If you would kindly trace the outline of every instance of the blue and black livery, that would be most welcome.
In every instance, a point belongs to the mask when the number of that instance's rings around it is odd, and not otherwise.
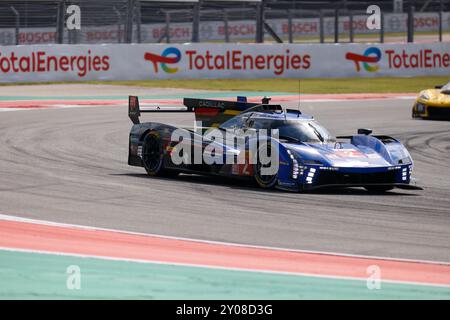
[[[155,107],[145,110],[140,110],[138,98],[134,96],[129,96],[129,116],[134,124],[130,132],[128,165],[144,167],[149,175],[175,175],[179,173],[192,173],[255,179],[259,186],[266,188],[276,188],[292,191],[302,191],[330,187],[363,187],[371,192],[384,192],[394,188],[409,189],[422,189],[414,184],[412,179],[413,161],[407,149],[397,139],[383,135],[372,135],[370,129],[358,129],[357,135],[334,137],[312,117],[302,114],[299,110],[284,109],[279,105],[269,103],[270,98],[264,98],[262,103],[248,103],[245,97],[239,97],[237,101],[231,101],[185,98],[183,107]],[[196,147],[201,152],[212,143],[216,143],[223,152],[223,157],[249,151],[206,139],[203,135],[204,131],[212,127],[229,132],[234,132],[237,138],[242,134],[256,133],[263,129],[278,129],[279,136],[275,144],[279,146],[279,167],[275,174],[268,176],[261,175],[261,166],[258,162],[251,164],[209,164],[172,163],[171,154],[179,141],[171,141],[172,132],[177,129],[184,130],[191,138],[193,151]],[[194,112],[197,121],[202,121],[204,127],[201,131],[154,122],[139,123],[140,112]]]

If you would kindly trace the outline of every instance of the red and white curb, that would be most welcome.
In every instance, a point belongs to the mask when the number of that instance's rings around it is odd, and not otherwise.
[[[65,100],[63,98],[56,100],[22,100],[0,101],[0,111],[46,110],[51,109],[81,108],[92,107],[121,107],[126,106],[128,102],[125,100],[101,100],[97,99],[93,100]],[[273,96],[272,101],[277,102],[328,102],[351,101],[384,100],[408,100],[417,98],[415,94],[392,94],[388,93],[384,94],[369,94],[364,93],[360,94],[314,94],[292,95]],[[143,107],[157,105],[163,106],[167,105],[176,106],[183,106],[183,99],[142,99],[141,104]],[[247,100],[253,102],[260,102],[262,97],[251,97]],[[217,98],[215,99],[233,100],[235,99],[228,96],[227,97]]]

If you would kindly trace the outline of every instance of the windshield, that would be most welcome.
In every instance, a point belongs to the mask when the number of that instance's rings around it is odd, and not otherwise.
[[[262,119],[254,119],[251,123],[250,127],[257,130],[262,129],[278,129],[279,133],[279,138],[283,140],[288,140],[294,142],[304,142],[323,143],[335,141],[335,138],[322,126],[317,121],[311,120],[284,120]]]
[[[321,143],[332,142],[336,139],[322,126],[318,122],[314,121],[304,120],[297,120],[291,121],[276,121],[272,123],[271,129],[278,129],[280,139],[293,140],[300,142],[323,142]]]
[[[278,128],[279,138],[283,140],[287,140],[293,142],[301,142],[324,143],[337,141],[321,124],[314,120],[295,119],[297,120],[285,120],[265,118],[260,118],[251,114],[246,114],[244,115],[237,116],[227,121],[218,128],[224,130],[231,129],[235,129],[252,130],[256,130],[265,129],[269,130]]]
[[[441,92],[441,93],[450,94],[450,82],[448,83],[442,87]]]
[[[242,114],[237,116],[236,116],[223,123],[219,126],[219,129],[225,130],[230,129],[236,129],[243,128],[245,125],[245,121],[249,116],[249,114]]]

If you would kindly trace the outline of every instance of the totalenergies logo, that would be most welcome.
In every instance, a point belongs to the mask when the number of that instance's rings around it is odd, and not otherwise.
[[[161,55],[157,55],[152,53],[147,52],[144,56],[145,60],[151,61],[153,64],[155,73],[158,73],[158,64],[160,64],[162,69],[167,73],[176,73],[178,70],[178,68],[171,68],[166,65],[178,63],[181,59],[181,54],[180,50],[174,47],[169,47],[164,50]]]
[[[379,70],[377,63],[381,58],[381,52],[379,48],[373,47],[369,47],[371,48],[366,49],[363,55],[357,54],[350,52],[346,52],[346,59],[354,61],[357,73],[361,70],[360,63],[361,63],[364,69],[369,72],[375,72]]]

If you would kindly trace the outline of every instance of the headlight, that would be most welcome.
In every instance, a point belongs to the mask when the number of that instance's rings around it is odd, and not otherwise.
[[[297,159],[292,153],[290,150],[287,150],[287,152],[292,162],[292,178],[296,180],[297,179],[299,175],[303,175],[304,171],[304,170],[303,166],[299,166]]]
[[[317,169],[315,168],[309,168],[307,175],[305,180],[307,184],[312,184],[314,177],[315,173],[316,175]]]
[[[404,158],[399,160],[398,163],[401,164],[411,164],[412,162],[410,157],[406,157]]]
[[[429,97],[428,93],[424,92],[425,93],[421,93],[419,97],[419,99],[425,100],[429,100],[430,99],[430,95]]]
[[[417,111],[420,113],[424,113],[425,111],[425,105],[421,103],[417,103],[416,106]]]

